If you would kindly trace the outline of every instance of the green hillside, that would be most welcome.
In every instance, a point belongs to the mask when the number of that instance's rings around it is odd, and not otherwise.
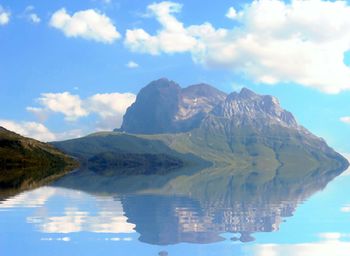
[[[28,138],[23,137],[17,134],[0,127],[0,186],[2,189],[11,188],[20,188],[36,186],[37,185],[61,176],[78,165],[77,162],[60,151],[56,149],[51,145]]]
[[[264,136],[260,136],[252,127],[250,131],[246,126],[244,130],[237,129],[228,133],[218,130],[200,128],[187,133],[148,135],[138,135],[115,132],[108,132],[96,133],[82,138],[60,142],[52,143],[59,149],[78,158],[86,165],[97,168],[100,163],[100,169],[109,174],[116,172],[123,174],[141,174],[137,169],[127,168],[127,164],[140,161],[141,155],[162,159],[166,159],[170,162],[177,163],[171,166],[162,160],[158,161],[158,167],[151,164],[145,159],[136,167],[153,169],[154,174],[190,166],[204,165],[209,162],[216,167],[227,169],[232,173],[247,170],[255,173],[254,179],[264,182],[273,178],[277,172],[280,177],[285,177],[289,179],[297,179],[306,174],[317,171],[318,169],[329,170],[341,169],[347,167],[347,161],[340,155],[328,147],[323,150],[320,140],[302,137],[292,130],[271,129],[264,131]],[[120,170],[124,166],[128,171]],[[91,162],[95,158],[99,161]]]
[[[85,137],[59,142],[53,142],[52,144],[63,151],[79,159],[82,165],[93,169],[96,171],[111,175],[116,172],[120,174],[147,174],[164,173],[185,167],[193,166],[207,166],[211,163],[190,152],[181,152],[173,149],[166,143],[166,139],[156,139],[151,136],[140,136],[117,132],[102,132],[95,133]]]

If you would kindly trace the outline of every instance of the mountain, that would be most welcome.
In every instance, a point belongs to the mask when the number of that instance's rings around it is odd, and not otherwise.
[[[176,83],[165,78],[153,81],[142,89],[137,96],[136,100],[127,110],[124,116],[122,125],[119,130],[130,133],[147,134],[186,132],[199,127],[208,116],[213,116],[233,120],[235,126],[243,126],[249,124],[257,127],[273,125],[278,125],[296,129],[300,128],[291,113],[281,108],[278,101],[275,97],[267,95],[259,95],[244,87],[239,93],[235,92],[228,95],[209,85],[203,84],[192,85],[186,88],[182,88]]]
[[[293,178],[298,177],[298,172],[313,173],[317,170],[344,170],[348,165],[348,161],[328,146],[324,140],[314,135],[306,129],[298,124],[292,114],[282,108],[275,97],[267,95],[259,95],[246,88],[228,95],[206,84],[193,85],[183,89],[177,83],[163,78],[152,82],[140,91],[134,104],[127,109],[121,128],[114,132],[96,134],[79,139],[63,142],[53,143],[60,149],[89,163],[95,155],[98,159],[97,163],[104,162],[110,167],[116,167],[127,164],[119,162],[124,158],[120,154],[128,154],[128,160],[137,157],[133,161],[140,162],[139,154],[151,154],[147,157],[154,158],[162,152],[165,158],[171,157],[171,161],[185,164],[184,156],[191,156],[197,163],[208,161],[217,166],[230,166],[230,170],[255,170],[255,179],[267,180],[274,176],[276,171],[283,176]]]
[[[121,130],[131,133],[136,133],[151,134],[164,133],[185,132],[191,130],[199,125],[204,116],[211,111],[219,103],[224,101],[227,95],[226,94],[207,84],[201,84],[193,85],[183,89],[176,83],[167,79],[163,78],[152,82],[140,91],[135,102],[130,106],[125,114]]]
[[[74,160],[55,148],[51,145],[21,136],[2,127],[0,127],[0,186],[2,189],[11,188],[25,188],[34,186],[36,184],[51,180],[62,175],[77,166],[77,164]]]

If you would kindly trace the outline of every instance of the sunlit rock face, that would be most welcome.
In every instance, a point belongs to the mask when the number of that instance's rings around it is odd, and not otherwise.
[[[201,122],[210,114],[220,117],[228,118],[234,120],[236,125],[252,124],[261,126],[278,125],[285,127],[296,129],[300,129],[295,119],[291,113],[281,108],[278,99],[269,95],[259,95],[244,87],[239,93],[235,92],[228,95],[207,84],[200,84],[192,85],[186,88],[182,88],[176,83],[165,78],[153,81],[140,91],[138,95],[135,103],[130,106],[125,114],[121,130],[131,133],[142,133],[147,134],[181,132],[189,131],[200,126]]]
[[[213,112],[214,115],[221,116],[227,118],[233,119],[237,125],[254,124],[259,126],[263,125],[267,126],[272,125],[279,125],[291,128],[298,129],[299,127],[295,119],[291,113],[281,108],[278,99],[269,95],[259,95],[244,87],[239,93],[234,92],[229,95],[224,102],[218,105]]]
[[[148,134],[181,132],[188,131],[197,127],[205,116],[217,105],[225,100],[226,94],[207,84],[201,84],[193,85],[183,89],[176,83],[165,78],[163,78],[152,82],[142,89],[137,96],[136,102],[130,106],[125,114],[121,130],[132,133],[141,133]]]

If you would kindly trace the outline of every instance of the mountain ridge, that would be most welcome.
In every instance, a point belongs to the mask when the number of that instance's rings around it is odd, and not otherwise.
[[[161,152],[162,148],[172,156],[181,158],[185,155],[190,155],[211,163],[215,166],[230,166],[232,170],[252,169],[256,170],[258,179],[268,179],[278,172],[289,177],[296,177],[298,172],[314,172],[319,169],[344,169],[348,166],[348,162],[345,158],[328,146],[324,140],[314,135],[305,128],[298,124],[292,114],[281,107],[277,98],[269,95],[259,95],[246,88],[228,95],[207,84],[200,84],[182,88],[175,82],[163,78],[152,82],[140,90],[135,102],[128,109],[124,116],[122,127],[116,131],[64,142],[55,142],[54,145],[70,154],[78,157],[78,152],[85,151],[83,158],[93,157],[87,149],[96,148],[110,156],[123,150],[127,153],[142,154],[150,152]],[[119,144],[119,151],[112,151],[100,137],[108,135],[110,141],[117,141],[127,139],[128,143]],[[153,145],[151,151],[147,145]],[[113,162],[110,158],[103,160]]]
[[[181,88],[179,84],[165,78],[161,78],[150,83],[140,90],[136,100],[127,110],[124,116],[122,127],[118,130],[133,133],[143,133],[147,134],[185,132],[197,127],[204,116],[208,113],[215,107],[217,103],[223,101],[227,94],[208,84],[203,83],[191,85],[185,88]]]

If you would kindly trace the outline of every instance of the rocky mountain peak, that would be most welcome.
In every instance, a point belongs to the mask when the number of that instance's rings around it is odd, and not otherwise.
[[[165,78],[161,78],[150,83],[139,92],[135,102],[128,108],[126,113],[124,116],[121,130],[133,133],[145,133],[149,134],[156,133],[162,133],[166,131],[172,131],[172,117],[177,114],[178,109],[181,87],[176,83]]]
[[[155,80],[151,82],[143,88],[140,91],[137,96],[138,100],[142,100],[146,99],[146,101],[148,97],[152,97],[154,98],[158,96],[166,97],[167,96],[174,96],[178,94],[181,90],[181,88],[177,83],[166,78],[160,78],[162,79]]]
[[[199,127],[205,118],[209,115],[230,120],[232,125],[239,126],[250,125],[254,127],[266,127],[276,125],[296,129],[300,128],[295,119],[291,113],[281,108],[277,98],[269,95],[260,95],[247,88],[243,88],[240,92],[234,92],[228,95],[210,85],[203,83],[192,85],[186,88],[182,88],[175,82],[165,78],[161,78],[150,83],[140,91],[135,102],[128,109],[124,117],[121,130],[132,133],[143,133],[148,134],[186,132]]]
[[[249,89],[245,87],[243,87],[239,93],[239,95],[238,93],[239,97],[249,99],[253,98],[258,97],[258,94],[257,94]]]
[[[239,93],[235,92],[231,93],[222,104],[218,105],[213,112],[214,115],[221,116],[233,120],[237,125],[252,124],[260,126],[279,125],[291,128],[298,128],[298,125],[295,119],[291,113],[281,108],[277,98],[269,95],[260,95],[255,93],[247,88],[243,88]]]
[[[182,94],[186,96],[187,97],[199,97],[214,98],[218,98],[225,99],[227,95],[223,92],[208,84],[202,83],[198,84],[191,85],[183,89]]]
[[[199,126],[203,117],[213,110],[215,106],[225,100],[226,94],[211,86],[203,83],[192,85],[186,88],[182,88],[176,83],[165,78],[161,78],[150,83],[140,91],[134,104],[129,107],[124,117],[121,130],[132,133],[143,133],[150,134],[154,133],[183,132],[188,131]]]

